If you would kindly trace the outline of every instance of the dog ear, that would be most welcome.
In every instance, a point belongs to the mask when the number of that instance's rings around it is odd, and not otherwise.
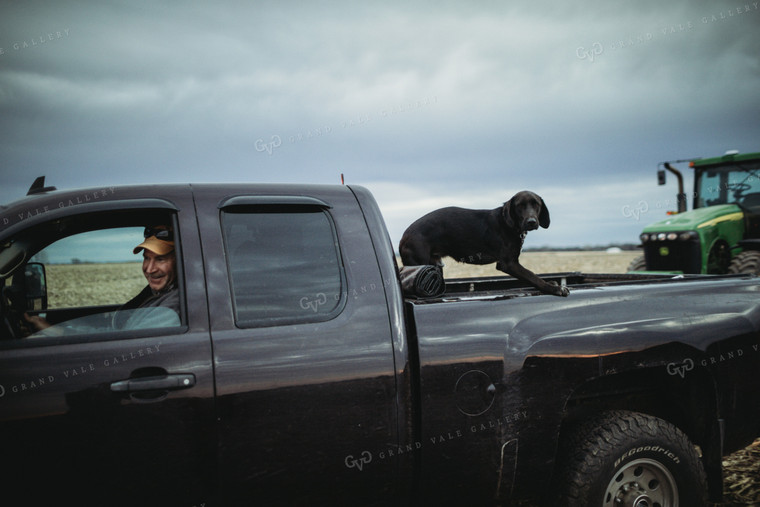
[[[501,212],[504,220],[507,226],[511,228],[517,228],[514,220],[512,214],[511,203],[510,199],[503,204]]]
[[[539,198],[540,202],[541,210],[539,214],[539,225],[544,228],[548,228],[550,224],[550,215],[548,209],[545,204],[542,198]]]

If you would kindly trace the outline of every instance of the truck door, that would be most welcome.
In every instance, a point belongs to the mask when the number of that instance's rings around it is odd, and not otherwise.
[[[39,263],[3,264],[7,276],[2,280],[4,325],[0,342],[0,447],[4,464],[3,496],[22,499],[23,504],[38,505],[57,503],[83,505],[194,505],[206,501],[213,485],[213,379],[203,276],[200,265],[189,261],[201,255],[193,215],[181,216],[171,201],[152,199],[141,207],[134,201],[46,207],[50,210],[2,241],[0,262],[19,254]],[[161,223],[171,226],[174,237],[180,312],[164,307],[120,311],[121,306],[146,286],[140,255],[132,252],[144,239],[144,228]],[[42,330],[32,325],[30,319],[50,325]],[[27,294],[13,292],[26,282]]]
[[[364,219],[352,194],[344,187],[326,195],[304,196],[238,194],[224,200],[210,195],[197,199],[201,208],[204,257],[208,272],[217,274],[210,297],[219,425],[220,490],[226,494],[225,504],[245,503],[249,505],[258,501],[285,505],[358,504],[389,499],[394,493],[396,462],[381,452],[398,443],[396,388],[389,318],[382,281]]]

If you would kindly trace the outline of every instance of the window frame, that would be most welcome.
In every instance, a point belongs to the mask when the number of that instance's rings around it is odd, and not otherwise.
[[[334,218],[330,212],[331,207],[320,199],[304,196],[233,196],[222,201],[219,206],[219,220],[228,280],[233,322],[237,329],[252,329],[324,322],[333,320],[344,311],[348,298],[345,262]],[[260,214],[273,212],[298,214],[309,213],[322,213],[329,225],[339,279],[339,299],[330,312],[322,313],[305,311],[308,307],[289,316],[243,319],[239,318],[239,307],[236,295],[229,252],[229,240],[225,223],[225,214]]]
[[[149,215],[161,214],[163,218],[169,218],[174,229],[174,234],[177,278],[176,282],[179,293],[179,325],[140,329],[118,329],[68,334],[60,336],[28,336],[14,339],[0,340],[0,349],[9,349],[99,342],[186,333],[189,328],[188,320],[186,283],[182,249],[181,233],[179,227],[178,209],[169,203],[153,199],[141,201],[162,204],[145,208],[137,206],[116,207],[94,206],[77,213],[68,213],[59,217],[55,217],[16,229],[8,239],[11,244],[19,243],[22,253],[22,260],[12,269],[6,271],[0,280],[3,284],[35,256],[44,249],[63,239],[89,232],[132,227],[144,227]],[[33,238],[49,228],[63,227],[65,223],[73,227],[71,233],[57,235],[50,241],[34,241]],[[82,306],[64,307],[32,312],[36,314],[45,314],[48,310],[60,312],[98,307],[98,305],[80,305]],[[135,246],[141,242],[142,238],[136,238]]]

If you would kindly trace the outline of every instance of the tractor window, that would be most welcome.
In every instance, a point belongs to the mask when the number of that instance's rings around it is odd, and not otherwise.
[[[716,171],[706,171],[699,174],[698,181],[698,191],[699,199],[694,208],[703,207],[726,203],[726,190],[721,177],[727,174]]]
[[[749,171],[738,167],[725,167],[716,169],[704,170],[697,174],[697,184],[698,198],[694,208],[725,204],[736,203],[748,208],[755,208],[760,207],[760,170]]]

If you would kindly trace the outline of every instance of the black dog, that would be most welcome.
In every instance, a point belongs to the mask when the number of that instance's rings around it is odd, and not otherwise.
[[[399,250],[404,266],[423,265],[442,265],[441,257],[449,256],[461,262],[473,264],[489,264],[497,261],[496,269],[529,283],[545,293],[566,297],[569,293],[567,288],[543,280],[517,262],[524,238],[528,231],[549,227],[550,221],[549,212],[542,198],[533,192],[520,191],[501,207],[491,210],[473,210],[454,207],[441,208],[420,218],[407,228],[400,241]]]

